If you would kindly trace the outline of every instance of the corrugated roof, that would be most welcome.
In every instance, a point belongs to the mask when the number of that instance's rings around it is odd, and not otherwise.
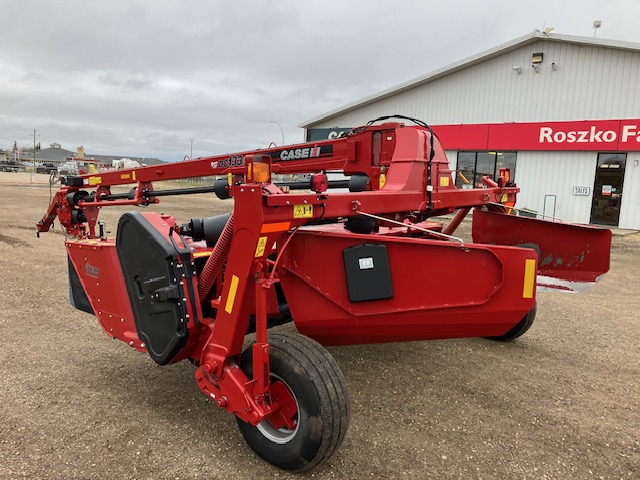
[[[640,44],[631,42],[558,34],[544,33],[536,30],[531,33],[459,61],[424,75],[356,101],[301,123],[297,127],[306,128],[316,123],[361,107],[379,100],[432,81],[455,72],[540,40],[568,43],[577,45],[601,47],[624,50],[640,51]]]

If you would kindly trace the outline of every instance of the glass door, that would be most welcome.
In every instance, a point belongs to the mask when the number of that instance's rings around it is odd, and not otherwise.
[[[598,155],[593,194],[593,199],[590,223],[600,225],[617,226],[619,221],[624,175],[626,163],[626,154],[614,153],[600,153]]]

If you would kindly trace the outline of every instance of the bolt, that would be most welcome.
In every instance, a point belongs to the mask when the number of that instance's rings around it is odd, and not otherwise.
[[[220,399],[216,400],[217,405],[221,408],[226,407],[227,403],[227,398],[223,396]]]
[[[133,346],[134,344],[133,340],[132,342],[131,340],[129,343],[130,346]]]

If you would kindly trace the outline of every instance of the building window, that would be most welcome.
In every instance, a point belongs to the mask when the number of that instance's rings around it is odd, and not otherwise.
[[[495,180],[497,179],[501,168],[506,168],[510,169],[510,178],[512,182],[515,177],[516,159],[516,152],[458,152],[457,170],[460,174],[456,174],[456,186],[460,188],[478,188],[483,186],[482,176],[488,175]]]

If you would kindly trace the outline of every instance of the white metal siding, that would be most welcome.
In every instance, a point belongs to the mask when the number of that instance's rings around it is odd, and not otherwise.
[[[624,183],[623,182],[621,209],[619,223],[619,228],[636,229],[640,230],[640,152],[632,152],[627,155],[627,159]],[[638,165],[634,165],[634,162],[638,162]]]
[[[631,118],[640,117],[640,52],[592,46],[581,46],[541,40],[425,84],[313,125],[313,127],[356,126],[380,115],[398,113],[418,118],[434,124],[486,123]],[[544,60],[536,74],[530,64],[533,52],[544,52]],[[522,68],[521,75],[513,70],[514,65]],[[556,64],[557,70],[552,70],[552,63]]]
[[[545,209],[545,195],[556,195],[555,216],[565,221],[577,223],[588,224],[590,220],[594,180],[597,160],[597,152],[518,152],[517,159],[515,181],[521,191],[518,197],[516,207],[521,208],[528,208],[543,213]],[[586,196],[579,196],[573,195],[573,186],[589,187],[592,195]],[[553,215],[552,208],[553,204],[551,196],[547,200],[546,214]]]

